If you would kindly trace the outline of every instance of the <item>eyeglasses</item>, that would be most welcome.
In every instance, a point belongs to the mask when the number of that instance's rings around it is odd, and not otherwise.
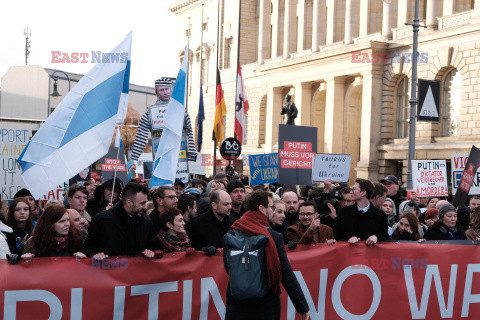
[[[172,200],[176,199],[178,197],[175,195],[171,195],[167,196],[164,196],[164,198],[170,198]]]
[[[299,215],[310,216],[314,215],[316,213],[314,212],[302,212],[300,213],[299,214]]]

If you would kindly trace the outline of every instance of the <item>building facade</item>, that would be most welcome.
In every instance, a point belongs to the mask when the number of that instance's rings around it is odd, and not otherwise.
[[[206,119],[204,125],[204,137],[209,137],[212,131],[215,102],[215,75],[217,56],[228,110],[226,118],[226,136],[233,136],[236,63],[237,59],[238,25],[240,15],[240,57],[250,108],[247,123],[247,142],[243,147],[243,154],[274,152],[278,150],[278,126],[281,122],[280,112],[286,93],[291,95],[299,110],[297,125],[318,127],[318,153],[352,154],[351,182],[356,176],[376,180],[387,174],[406,175],[408,146],[409,102],[411,89],[412,49],[412,27],[404,24],[413,22],[415,0],[241,0],[241,12],[239,16],[239,0],[178,0],[170,8],[178,17],[181,25],[179,37],[190,38],[190,63],[189,114],[195,120],[198,108],[200,73],[202,73]],[[445,159],[449,162],[453,152],[467,152],[480,137],[480,0],[420,0],[419,19],[428,28],[420,28],[418,78],[442,81],[440,123],[418,122],[416,126],[416,159]],[[213,142],[204,140],[202,152],[212,153]],[[179,59],[183,59],[183,49],[179,48]],[[217,51],[217,33],[221,41]]]

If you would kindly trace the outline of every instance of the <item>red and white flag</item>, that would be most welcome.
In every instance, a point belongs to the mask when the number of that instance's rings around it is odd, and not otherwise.
[[[236,90],[235,119],[235,133],[239,142],[243,145],[247,140],[246,116],[246,114],[249,110],[249,106],[245,88],[242,75],[241,68],[240,64],[238,65],[237,84]]]

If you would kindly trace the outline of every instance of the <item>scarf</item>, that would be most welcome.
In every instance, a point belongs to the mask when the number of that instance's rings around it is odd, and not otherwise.
[[[266,227],[269,227],[269,221],[265,215],[258,211],[247,211],[241,218],[234,222],[232,228],[240,231],[252,236],[259,235],[267,236],[269,239],[265,247],[265,253],[268,278],[268,287],[276,293],[280,293],[280,282],[282,278],[280,262],[275,242],[274,241]]]
[[[55,248],[55,252],[59,252],[63,249],[65,249],[68,245],[68,236],[64,236],[56,235],[54,237],[56,244]]]
[[[456,227],[452,228],[446,226],[442,223],[440,223],[440,232],[441,232],[448,235],[451,240],[461,240],[461,238]]]
[[[191,246],[190,241],[187,235],[188,234],[178,234],[177,236],[173,236],[161,230],[157,236],[155,237],[159,240],[166,250],[166,252],[174,252],[185,251],[186,248]]]

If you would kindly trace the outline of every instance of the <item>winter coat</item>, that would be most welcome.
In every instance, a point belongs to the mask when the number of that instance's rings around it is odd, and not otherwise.
[[[189,220],[189,223],[186,227],[187,234],[190,239],[192,247],[200,251],[202,247],[209,246],[213,246],[217,248],[223,248],[223,237],[226,232],[230,230],[231,226],[236,219],[232,215],[227,216],[221,221],[216,217],[211,209],[207,213],[195,216],[195,217]]]

